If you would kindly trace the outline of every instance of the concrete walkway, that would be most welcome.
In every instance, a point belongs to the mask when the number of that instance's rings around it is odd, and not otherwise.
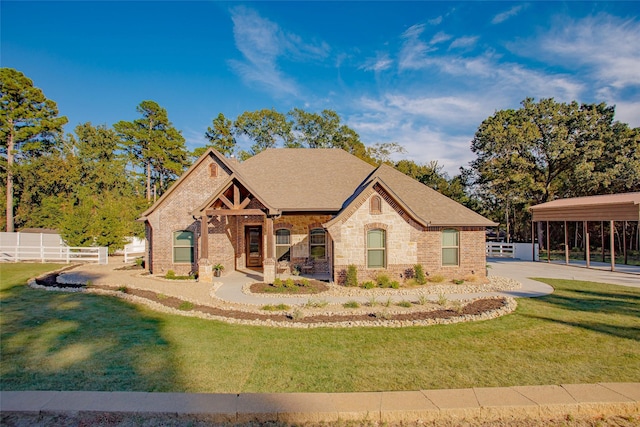
[[[88,416],[109,413],[139,417],[165,416],[191,418],[217,423],[279,422],[284,423],[321,423],[353,420],[386,423],[417,423],[444,420],[490,420],[528,418],[539,419],[584,418],[600,416],[640,416],[640,383],[601,383],[597,384],[577,384],[436,390],[345,393],[202,394],[127,392],[35,391],[0,391],[0,411],[3,417],[13,414],[37,415],[74,414],[82,413]]]
[[[242,292],[243,285],[263,279],[261,273],[253,271],[232,271],[219,278],[214,290],[212,284],[202,282],[165,280],[157,277],[141,275],[139,270],[115,270],[123,265],[120,258],[110,258],[110,265],[84,264],[66,273],[61,277],[68,282],[85,283],[89,281],[95,285],[127,286],[152,291],[206,305],[214,302],[212,291],[216,298],[232,303],[257,305],[285,303],[289,305],[305,304],[311,298],[319,298],[338,305],[354,299],[364,304],[370,298],[363,296],[357,297],[317,296],[309,295],[298,297],[286,297],[251,295]],[[450,293],[446,295],[448,300],[478,298],[490,296],[535,297],[549,294],[554,291],[551,286],[532,279],[533,277],[581,280],[629,286],[640,287],[640,276],[618,272],[582,268],[560,264],[541,262],[532,262],[509,259],[488,259],[489,276],[499,276],[511,278],[522,283],[522,288],[510,291],[463,294]],[[395,301],[406,299],[408,295],[398,295],[390,298]],[[429,299],[437,299],[438,295],[430,295]]]

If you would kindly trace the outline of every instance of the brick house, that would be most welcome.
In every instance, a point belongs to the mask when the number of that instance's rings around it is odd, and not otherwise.
[[[146,224],[147,265],[151,273],[162,274],[171,269],[180,274],[199,271],[201,280],[211,280],[211,265],[222,264],[226,270],[262,269],[266,281],[272,280],[276,274],[298,268],[304,273],[324,274],[340,284],[349,264],[357,266],[359,281],[370,280],[382,271],[396,281],[411,276],[414,265],[421,264],[426,274],[457,278],[472,274],[485,278],[485,228],[496,224],[387,165],[375,167],[340,149],[268,149],[241,163],[210,149],[198,159],[140,219]]]

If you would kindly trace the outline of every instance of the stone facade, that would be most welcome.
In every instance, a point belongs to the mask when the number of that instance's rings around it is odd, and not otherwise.
[[[382,189],[371,189],[354,202],[342,220],[328,227],[334,243],[334,280],[338,283],[343,283],[348,265],[356,265],[359,282],[374,280],[380,274],[385,274],[393,280],[401,281],[412,277],[415,264],[421,264],[427,275],[440,275],[448,279],[456,279],[473,274],[482,279],[486,277],[485,262],[484,227],[429,227],[425,228],[409,218]],[[386,268],[367,268],[367,232],[373,229],[385,230],[386,242]],[[453,229],[459,230],[459,266],[442,266],[442,229]],[[373,209],[380,205],[380,210]]]

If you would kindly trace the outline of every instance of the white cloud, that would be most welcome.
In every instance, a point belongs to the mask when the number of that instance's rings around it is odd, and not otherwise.
[[[433,45],[441,43],[449,40],[453,37],[441,31],[440,31],[433,36],[429,43],[431,45]]]
[[[461,37],[456,39],[449,45],[449,49],[464,48],[469,48],[475,46],[479,38],[478,36],[470,36],[466,37]]]
[[[522,4],[513,7],[510,9],[497,15],[492,19],[491,23],[494,24],[498,24],[503,22],[516,15],[526,8],[527,4]]]
[[[390,68],[393,64],[393,60],[390,59],[388,53],[378,53],[375,58],[368,58],[365,62],[360,68],[366,71],[372,71],[377,72],[385,70]]]
[[[303,61],[327,58],[330,48],[326,43],[306,43],[297,35],[284,31],[275,23],[263,18],[254,11],[243,6],[231,9],[231,15],[234,26],[233,30],[236,47],[244,55],[244,60],[231,60],[227,62],[242,78],[246,84],[252,85],[257,84],[278,95],[286,94],[297,95],[299,90],[295,80],[283,72],[278,65],[278,59],[285,59],[297,61]]]
[[[597,77],[602,83],[618,89],[628,86],[640,86],[640,23],[633,20],[620,18],[605,14],[601,14],[576,21],[565,18],[559,19],[555,27],[538,39],[529,41],[517,49],[526,55],[541,55],[546,61],[572,68],[585,67]]]

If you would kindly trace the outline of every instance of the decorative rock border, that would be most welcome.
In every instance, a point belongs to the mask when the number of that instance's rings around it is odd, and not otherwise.
[[[329,291],[313,294],[262,293],[257,294],[252,292],[250,288],[253,283],[243,284],[242,293],[249,295],[256,295],[267,298],[282,298],[321,297],[325,296],[338,297],[403,296],[412,296],[448,294],[467,294],[489,292],[495,292],[520,289],[523,285],[514,279],[497,276],[489,276],[489,284],[463,284],[459,285],[451,284],[428,284],[408,289],[378,288],[366,289],[358,287],[348,287],[334,284],[333,282],[327,284]]]
[[[447,318],[433,318],[421,320],[396,320],[383,318],[397,314],[405,313],[409,310],[388,310],[384,307],[373,311],[371,307],[365,307],[361,309],[345,309],[335,304],[327,304],[336,310],[330,310],[325,307],[323,310],[311,310],[312,314],[306,314],[311,317],[316,316],[336,316],[348,314],[360,314],[364,309],[367,313],[376,312],[381,313],[381,317],[375,317],[371,320],[361,321],[350,321],[306,323],[292,321],[264,320],[253,320],[214,315],[195,310],[179,310],[148,299],[125,293],[115,289],[85,288],[62,288],[37,285],[36,280],[62,271],[58,270],[44,274],[28,281],[28,285],[32,288],[63,292],[80,292],[117,297],[127,301],[147,306],[157,311],[184,316],[215,320],[233,324],[305,329],[314,328],[384,327],[393,327],[426,326],[440,324],[450,324],[493,319],[513,312],[518,305],[514,298],[504,297],[478,298],[464,301],[460,301],[461,307],[479,299],[504,299],[504,303],[500,308],[473,315],[460,315]],[[214,291],[220,285],[219,281],[213,285],[211,295],[212,299],[211,303],[205,305],[224,310],[232,310],[252,313],[269,314],[254,305],[228,303],[215,296]],[[294,319],[299,308],[278,313]],[[194,301],[184,300],[193,303],[196,307],[204,304],[200,301]],[[415,307],[413,311],[420,311],[420,307]],[[431,311],[442,308],[432,307]]]

